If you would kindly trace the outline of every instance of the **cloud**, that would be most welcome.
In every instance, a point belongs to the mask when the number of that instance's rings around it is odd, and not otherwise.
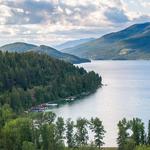
[[[11,15],[11,11],[9,7],[5,5],[1,5],[0,3],[0,25],[6,24],[7,20],[7,18],[11,17],[12,13]]]
[[[117,8],[109,8],[105,13],[105,15],[110,22],[115,23],[125,23],[129,21],[128,17],[126,16],[124,11]]]
[[[110,2],[107,0],[105,2],[97,0],[94,1],[90,0],[70,0],[48,0],[50,1],[44,0],[19,0],[11,1],[5,0],[7,1],[3,1],[3,5],[9,10],[9,16],[5,16],[5,24],[20,24],[18,25],[25,24],[45,24],[49,23],[54,24],[60,24],[60,23],[64,25],[68,24],[71,25],[82,25],[87,26],[92,25],[91,23],[92,21],[94,25],[104,25],[107,21],[106,22],[106,17],[104,15],[104,11],[107,7],[105,6],[109,5],[114,7],[120,4],[120,0],[118,0]]]
[[[34,42],[40,43],[44,42],[47,43],[52,43],[63,42],[65,38],[65,40],[75,39],[87,37],[98,37],[106,33],[124,28],[130,24],[133,24],[139,22],[146,21],[150,20],[149,0],[0,0],[0,38],[1,36],[0,44],[4,41],[14,40]]]
[[[53,12],[55,8],[54,7],[50,2],[44,1],[26,0],[22,0],[18,1],[11,1],[3,2],[9,9],[11,13],[11,16],[8,17],[6,23],[7,24],[39,24],[45,22],[49,19],[50,13],[52,13]]]

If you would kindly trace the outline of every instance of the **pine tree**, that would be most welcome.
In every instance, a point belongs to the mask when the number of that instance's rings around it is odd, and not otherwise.
[[[148,126],[148,134],[147,137],[148,135],[147,140],[147,144],[150,145],[150,121],[149,119]]]
[[[78,120],[77,118],[76,126],[75,126],[77,131],[76,132],[75,136],[76,138],[76,145],[78,146],[82,146],[87,145],[87,142],[89,138],[88,135],[87,127],[88,123],[86,119],[84,118],[79,118]]]
[[[66,123],[66,137],[67,143],[69,148],[73,148],[75,146],[74,135],[74,122],[70,120],[72,119],[68,119]]]
[[[142,119],[136,118],[132,118],[134,119],[130,121],[130,124],[132,132],[133,132],[132,136],[133,140],[137,143],[135,144],[138,145],[143,144],[145,140],[144,141],[145,137],[144,128],[144,123],[140,120]]]
[[[118,126],[119,131],[118,132],[118,139],[117,137],[118,149],[121,150],[125,150],[126,143],[128,139],[129,133],[128,135],[127,131],[129,128],[129,126],[127,121],[125,118],[121,121],[119,121]]]
[[[95,118],[91,118],[90,125],[90,127],[92,131],[94,134],[95,143],[98,148],[99,146],[99,150],[104,143],[103,140],[105,131],[104,128],[103,124],[102,126],[102,121],[98,120],[100,119],[98,118],[93,119]]]
[[[62,117],[58,117],[56,123],[56,133],[57,139],[60,143],[64,143],[62,142],[64,138],[65,126],[64,119]]]

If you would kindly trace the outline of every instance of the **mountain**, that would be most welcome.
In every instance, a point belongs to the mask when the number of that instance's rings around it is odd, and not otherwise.
[[[17,42],[15,43],[7,44],[1,47],[0,46],[0,50],[4,51],[17,52],[24,52],[30,49],[32,49],[38,46],[35,45],[21,42]]]
[[[55,49],[51,47],[42,45],[40,46],[38,46],[26,43],[20,42],[15,42],[17,43],[13,43],[5,45],[1,47],[0,46],[0,50],[5,51],[13,52],[17,52],[21,53],[23,52],[32,51],[40,53],[44,53],[54,58],[55,58],[66,61],[67,62],[74,63],[74,64],[86,62],[90,62],[89,60],[84,58],[80,58],[76,56],[58,51]]]
[[[36,47],[28,51],[32,51],[40,53],[44,53],[54,58],[55,58],[69,62],[74,63],[72,64],[76,64],[86,62],[90,62],[89,60],[84,58],[80,58],[76,56],[70,54],[64,53],[61,52],[51,47],[43,45],[38,46],[40,47]]]
[[[87,39],[82,39],[76,40],[68,41],[59,45],[53,46],[57,49],[62,50],[67,48],[71,48],[81,44],[95,40],[95,38],[85,38]]]
[[[140,24],[136,24],[129,27],[123,30],[105,35],[102,37],[90,42],[76,46],[76,47],[65,49],[64,52],[65,52],[86,58],[95,59],[128,59],[132,60],[139,59],[150,59],[150,23],[148,22],[146,23]]]

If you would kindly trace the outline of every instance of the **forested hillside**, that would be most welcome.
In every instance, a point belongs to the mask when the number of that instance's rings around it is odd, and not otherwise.
[[[101,77],[93,72],[87,73],[83,68],[79,68],[69,63],[55,59],[43,54],[41,55],[37,53],[30,52],[26,53],[16,53],[0,52],[0,105],[8,104],[17,112],[30,108],[30,107],[41,103],[48,102],[56,101],[69,96],[73,96],[85,92],[90,92],[96,90],[101,84]]]
[[[80,57],[81,56],[85,58],[91,59],[95,59],[112,60],[112,59],[116,60],[128,60],[147,59],[145,60],[150,59],[150,41],[149,43],[150,35],[150,22],[146,22],[148,23],[136,24],[131,26],[125,29],[118,32],[114,32],[103,36],[102,37],[92,41],[70,48],[63,50],[63,52],[73,54]]]

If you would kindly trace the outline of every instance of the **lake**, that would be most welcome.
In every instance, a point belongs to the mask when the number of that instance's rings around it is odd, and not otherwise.
[[[118,121],[124,118],[131,119],[134,117],[139,117],[147,124],[150,117],[150,61],[142,61],[93,61],[90,63],[79,64],[83,67],[88,71],[92,70],[96,72],[102,76],[103,80],[103,84],[108,85],[100,88],[93,94],[89,96],[77,101],[72,104],[66,104],[58,108],[54,109],[54,111],[58,116],[62,116],[66,119],[67,118],[77,119],[79,117],[85,117],[88,119],[95,116],[100,118],[103,122],[106,132],[104,141],[106,146],[116,146],[117,130],[117,125]]]

